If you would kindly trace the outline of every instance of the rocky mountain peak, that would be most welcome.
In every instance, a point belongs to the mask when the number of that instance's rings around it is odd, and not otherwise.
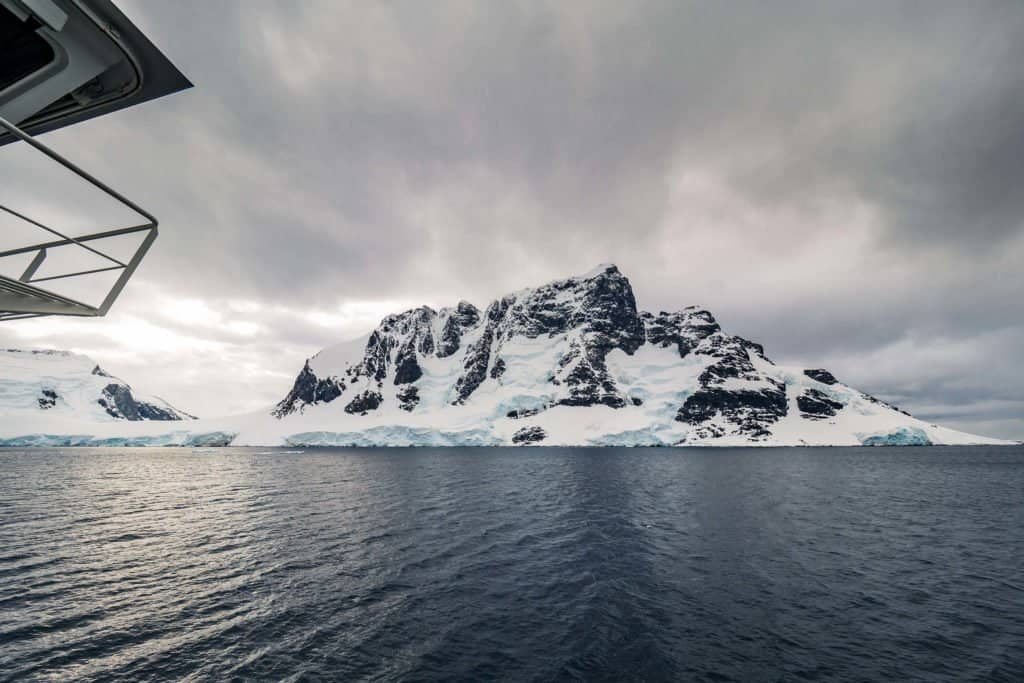
[[[520,338],[563,337],[569,345],[549,380],[553,385],[564,389],[554,403],[572,405],[591,405],[600,403],[617,407],[625,405],[626,397],[618,390],[605,365],[605,358],[612,349],[619,348],[631,355],[644,341],[644,329],[637,312],[635,298],[629,280],[613,265],[607,263],[583,275],[554,281],[535,288],[521,290],[491,303],[485,314],[484,328],[479,338],[467,349],[462,372],[456,382],[453,403],[462,404],[488,379],[501,382],[507,367],[502,348]]]
[[[633,350],[643,343],[643,328],[638,318],[634,294],[628,279],[613,265],[601,265],[584,275],[551,282],[536,288],[521,290],[492,303],[488,308],[486,317],[500,326],[500,332],[507,339],[521,334],[531,339],[543,334],[562,334],[574,329],[584,333],[594,333],[608,337],[602,341]]]
[[[461,405],[488,379],[499,383],[508,365],[502,356],[503,348],[519,339],[564,337],[568,344],[549,382],[564,389],[560,402],[581,405],[597,402],[616,406],[625,405],[626,397],[616,390],[614,382],[608,375],[604,360],[609,351],[617,348],[631,354],[645,342],[646,334],[629,281],[614,264],[603,264],[583,275],[557,280],[535,288],[521,290],[491,302],[483,312],[464,299],[454,307],[437,310],[425,306],[386,316],[368,338],[362,357],[328,375],[318,376],[307,362],[291,391],[273,411],[279,418],[313,403],[329,402],[344,394],[355,394],[346,406],[359,413],[371,411],[382,405],[384,385],[411,386],[422,377],[424,359],[458,357],[462,369],[454,381],[451,402]],[[402,390],[403,404],[408,408],[415,392],[410,388]]]
[[[453,308],[442,308],[437,317],[440,322],[437,343],[436,355],[441,358],[451,356],[460,348],[461,340],[466,331],[476,326],[480,322],[481,312],[477,307],[463,299]]]
[[[828,371],[817,369],[799,373],[810,384],[799,392],[788,387],[804,381],[783,377],[759,344],[725,333],[710,311],[695,306],[655,313],[639,311],[631,284],[614,264],[603,264],[585,274],[514,292],[494,300],[482,311],[467,301],[437,311],[425,306],[385,317],[361,346],[346,346],[346,353],[304,365],[288,395],[273,412],[279,419],[312,405],[339,401],[347,415],[392,415],[395,408],[408,413],[439,410],[472,411],[505,395],[493,410],[504,419],[528,421],[559,406],[646,410],[646,401],[655,400],[652,410],[665,411],[665,418],[697,440],[729,436],[758,441],[768,439],[793,410],[808,421],[831,420],[848,405]],[[632,363],[646,373],[654,360],[674,366],[671,372],[692,372],[687,385],[676,388],[637,385]],[[543,439],[544,431],[527,424],[518,426],[519,441]],[[646,346],[642,359],[627,361]],[[651,399],[654,392],[670,391],[659,399]]]

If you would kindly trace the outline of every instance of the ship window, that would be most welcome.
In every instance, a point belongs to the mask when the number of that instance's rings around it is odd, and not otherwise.
[[[0,91],[17,82],[49,64],[55,59],[55,53],[47,41],[35,31],[41,25],[34,19],[22,21],[5,7],[0,6]]]

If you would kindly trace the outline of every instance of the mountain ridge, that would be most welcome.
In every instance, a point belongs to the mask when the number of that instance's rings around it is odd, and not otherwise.
[[[353,342],[326,349],[308,359],[290,391],[271,412],[280,421],[340,402],[346,414],[366,418],[396,409],[412,414],[420,410],[427,391],[433,392],[435,414],[488,401],[474,396],[505,392],[508,396],[480,419],[486,424],[504,420],[524,421],[502,442],[543,444],[551,430],[530,420],[557,407],[639,409],[650,401],[670,409],[634,436],[635,445],[674,445],[728,443],[772,443],[780,437],[792,444],[806,441],[791,424],[777,430],[778,423],[798,415],[812,433],[821,433],[821,424],[833,424],[843,412],[884,418],[874,431],[865,419],[854,441],[886,440],[893,443],[941,443],[938,428],[838,381],[827,369],[801,367],[797,377],[772,363],[758,343],[724,332],[710,311],[694,306],[654,313],[638,309],[630,282],[614,264],[602,264],[588,273],[517,291],[494,300],[482,311],[464,300],[454,308],[433,309],[423,306],[387,316],[368,336],[361,356]],[[691,378],[679,377],[675,400],[621,373],[642,348],[674,351],[681,366],[698,367]],[[530,345],[545,338],[555,350],[544,363],[529,365],[518,356],[517,345]],[[438,361],[457,357],[459,364],[442,369]],[[609,356],[617,351],[625,355],[609,368]],[[445,329],[443,354],[437,341],[439,331]],[[661,354],[660,369],[672,364]]]
[[[180,422],[171,430],[153,421],[104,418],[102,425],[86,420],[54,422],[49,410],[21,411],[17,421],[0,419],[0,445],[484,446],[517,445],[588,446],[729,446],[996,444],[1011,443],[960,432],[922,421],[840,381],[828,369],[776,365],[759,343],[725,332],[710,311],[694,306],[654,313],[639,308],[630,282],[614,264],[603,264],[587,273],[503,295],[482,309],[467,301],[438,309],[422,306],[385,316],[374,330],[359,338],[327,347],[305,360],[286,395],[263,413]]]

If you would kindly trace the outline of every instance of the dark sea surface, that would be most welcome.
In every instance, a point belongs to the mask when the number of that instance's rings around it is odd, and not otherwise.
[[[323,449],[299,453],[261,449],[72,449],[0,451],[0,679],[16,681],[229,680],[833,680],[1024,681],[1024,447],[894,449]]]

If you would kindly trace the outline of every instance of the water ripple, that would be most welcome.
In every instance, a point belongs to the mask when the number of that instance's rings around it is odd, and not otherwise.
[[[0,450],[0,680],[664,680],[1024,680],[1024,449],[485,449],[315,450],[288,452],[237,448],[197,454],[187,449]]]

